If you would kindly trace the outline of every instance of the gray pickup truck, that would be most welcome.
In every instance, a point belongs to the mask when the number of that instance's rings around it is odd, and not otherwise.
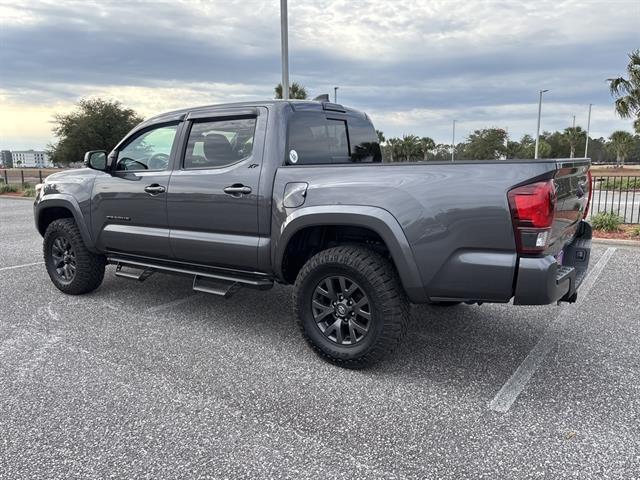
[[[296,320],[306,340],[322,357],[342,366],[356,368],[372,363],[396,346],[406,329],[410,302],[449,306],[463,303],[495,302],[534,305],[574,300],[590,259],[591,227],[584,221],[590,200],[589,160],[463,161],[452,163],[383,163],[376,133],[367,115],[334,103],[315,101],[268,101],[200,107],[171,112],[147,120],[130,132],[111,152],[89,151],[85,158],[86,168],[53,174],[38,188],[34,209],[36,227],[43,236],[46,269],[55,286],[67,294],[84,294],[101,286],[106,264],[114,264],[116,275],[141,281],[158,272],[190,276],[194,290],[229,297],[240,287],[267,289],[275,283],[292,284]]]

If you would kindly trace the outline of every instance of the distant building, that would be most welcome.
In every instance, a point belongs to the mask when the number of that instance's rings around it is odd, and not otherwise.
[[[11,168],[13,165],[12,159],[12,155],[11,151],[7,150],[1,150],[0,153],[0,166],[1,166],[5,168]]]
[[[50,161],[46,152],[35,150],[26,150],[22,151],[12,151],[11,154],[14,168],[48,168],[53,166],[52,162]]]

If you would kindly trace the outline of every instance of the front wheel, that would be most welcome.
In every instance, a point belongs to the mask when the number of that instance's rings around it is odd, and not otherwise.
[[[395,348],[405,332],[409,317],[409,304],[395,269],[389,260],[366,248],[344,246],[325,250],[312,257],[302,268],[295,283],[293,301],[298,324],[306,340],[321,357],[341,366],[349,368],[361,368],[376,362]]]
[[[83,241],[79,230],[73,219],[65,218],[53,221],[45,231],[43,246],[44,259],[47,271],[54,285],[64,293],[76,295],[90,292],[99,287],[103,280],[105,269],[105,256],[95,254],[89,251]]]

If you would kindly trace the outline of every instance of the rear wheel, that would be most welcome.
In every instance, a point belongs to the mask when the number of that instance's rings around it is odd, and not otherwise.
[[[306,340],[320,356],[338,365],[350,368],[360,368],[374,363],[394,349],[405,332],[409,316],[409,304],[391,261],[363,247],[333,247],[319,253],[305,264],[298,275],[294,290],[294,305],[298,324]]]
[[[69,294],[81,294],[90,292],[99,287],[103,280],[105,269],[105,256],[93,254],[86,248],[74,219],[64,218],[52,222],[48,227],[44,236],[43,250],[46,269],[54,285],[63,292]]]

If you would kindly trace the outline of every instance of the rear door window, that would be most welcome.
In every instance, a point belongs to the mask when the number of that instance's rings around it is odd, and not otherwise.
[[[218,168],[227,166],[245,159],[251,155],[253,150],[253,143],[255,132],[256,118],[245,118],[241,119],[213,120],[194,122],[190,131],[186,149],[183,167],[185,169],[210,168]]]

